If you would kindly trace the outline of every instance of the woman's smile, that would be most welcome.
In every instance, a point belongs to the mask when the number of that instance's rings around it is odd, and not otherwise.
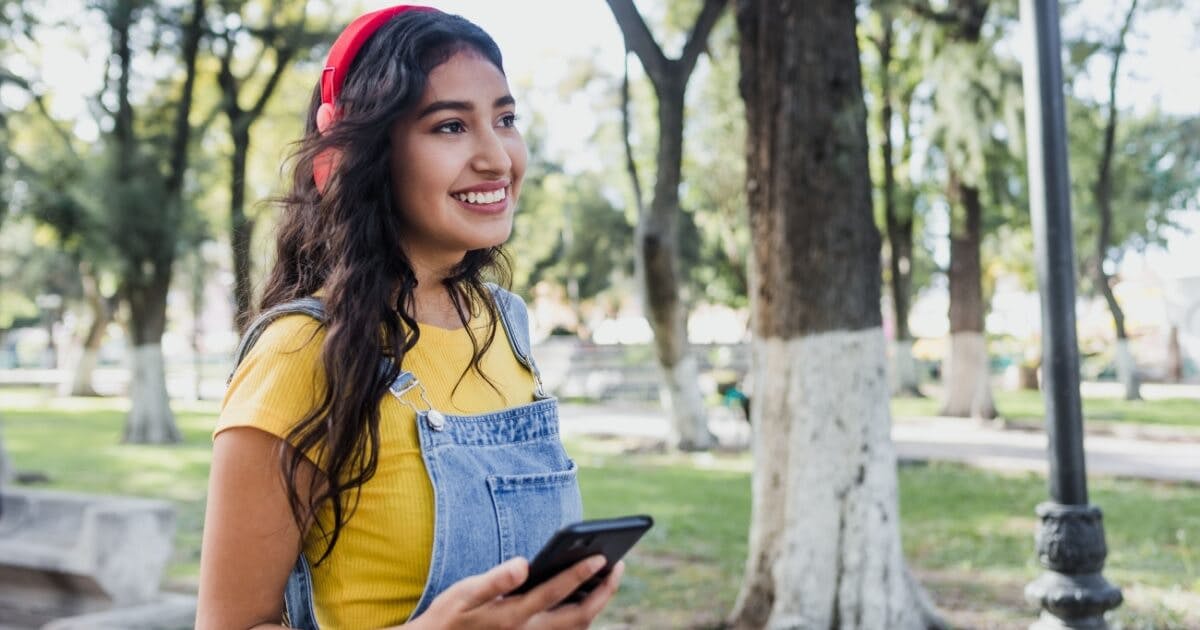
[[[478,185],[465,190],[450,194],[464,208],[469,211],[485,214],[495,214],[502,213],[508,209],[509,204],[508,181],[500,181]]]

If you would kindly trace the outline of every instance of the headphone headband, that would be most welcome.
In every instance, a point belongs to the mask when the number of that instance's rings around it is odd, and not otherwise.
[[[436,8],[420,5],[398,5],[362,15],[349,24],[338,37],[331,48],[321,78],[321,103],[333,105],[353,61],[358,52],[370,37],[393,17],[407,11],[438,12]]]

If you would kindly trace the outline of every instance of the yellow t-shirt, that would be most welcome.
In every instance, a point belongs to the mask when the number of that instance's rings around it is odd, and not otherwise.
[[[387,393],[380,402],[380,445],[376,474],[362,487],[357,509],[345,525],[333,553],[320,565],[313,567],[314,609],[321,628],[377,628],[404,622],[416,606],[426,582],[432,551],[434,512],[433,490],[421,456],[414,410]],[[227,390],[214,434],[231,427],[255,427],[281,438],[316,405],[324,391],[324,371],[319,357],[325,331],[308,315],[287,315],[270,324],[237,369]],[[480,362],[483,371],[507,400],[471,369],[454,390],[474,352],[466,329],[451,330],[421,325],[419,343],[403,358],[403,368],[417,376],[435,409],[452,414],[480,414],[533,401],[534,377],[514,356],[502,325],[497,324],[495,340]],[[312,527],[305,539],[304,552],[312,564],[325,549],[318,527]],[[487,315],[470,322],[481,344],[486,336]],[[404,399],[425,409],[415,388]],[[328,506],[317,515],[325,523],[333,522]]]

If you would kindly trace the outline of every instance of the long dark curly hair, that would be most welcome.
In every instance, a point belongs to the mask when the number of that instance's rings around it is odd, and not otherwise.
[[[355,506],[361,488],[375,473],[379,451],[379,402],[399,373],[404,354],[418,342],[419,332],[413,313],[416,278],[411,264],[399,246],[407,226],[392,199],[390,127],[421,100],[431,71],[465,49],[482,55],[503,73],[502,56],[492,37],[466,19],[445,13],[408,11],[393,18],[372,35],[354,59],[338,96],[339,119],[322,134],[315,123],[320,100],[319,84],[312,94],[303,137],[293,155],[294,173],[290,190],[278,199],[281,211],[276,240],[276,257],[265,286],[260,310],[323,290],[326,335],[321,353],[326,388],[317,406],[290,431],[280,461],[293,516],[302,531],[315,522],[327,543],[318,563],[329,556]],[[511,265],[499,246],[469,252],[442,282],[476,350],[469,368],[480,372],[480,360],[494,341],[497,313],[485,281],[509,285]],[[342,154],[323,193],[318,191],[313,178],[313,159],[329,148]],[[308,502],[301,499],[298,472],[309,453],[323,474],[308,484]],[[471,307],[483,307],[491,323],[480,340],[468,325]],[[326,502],[332,509],[332,523],[312,518]]]

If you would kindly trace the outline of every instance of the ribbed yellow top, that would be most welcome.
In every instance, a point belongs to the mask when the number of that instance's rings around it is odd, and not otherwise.
[[[380,444],[377,474],[363,486],[357,510],[343,528],[333,554],[313,570],[315,611],[321,628],[376,628],[403,623],[417,604],[426,582],[432,548],[434,513],[433,490],[420,453],[414,410],[389,394],[381,400]],[[282,437],[317,404],[324,390],[324,372],[319,356],[325,333],[310,316],[290,315],[276,320],[267,328],[237,370],[226,393],[214,435],[225,429],[240,426],[253,427]],[[403,359],[403,368],[418,376],[435,408],[445,413],[480,414],[533,401],[534,377],[515,359],[502,326],[497,323],[495,339],[480,363],[484,373],[508,397],[507,401],[472,369],[458,382],[474,353],[466,329],[451,330],[421,325],[419,343]],[[312,563],[324,549],[318,528],[313,526],[306,537],[304,553]],[[481,344],[487,333],[486,315],[470,323]],[[424,410],[419,394],[413,389],[403,399]],[[326,507],[317,514],[321,522],[331,523],[331,511]]]

